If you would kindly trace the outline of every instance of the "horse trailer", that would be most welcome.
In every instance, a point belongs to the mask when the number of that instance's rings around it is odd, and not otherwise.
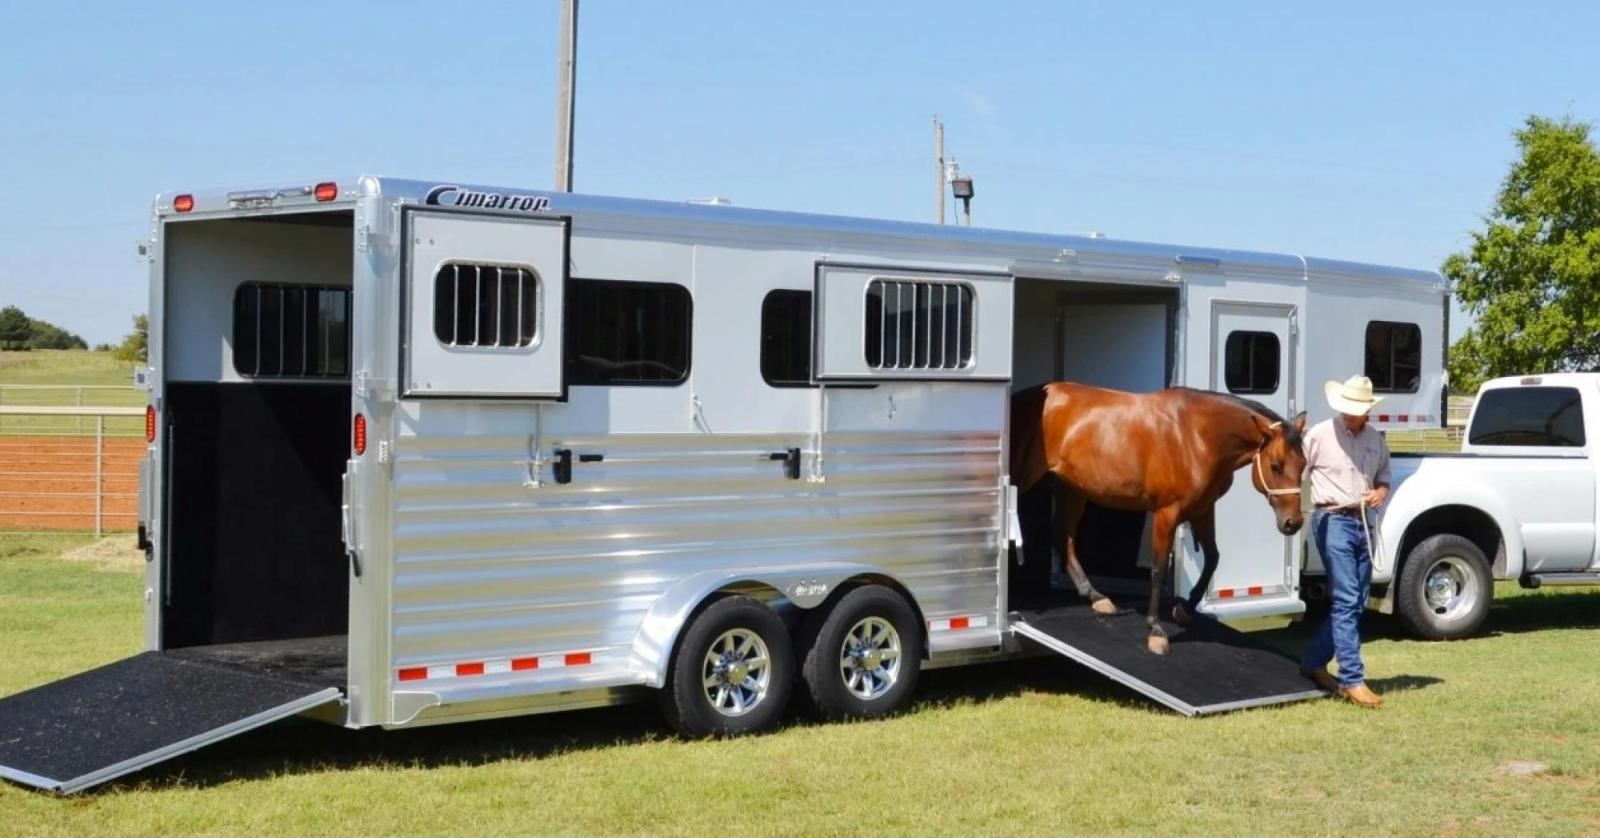
[[[1008,404],[1014,390],[1057,379],[1141,392],[1179,385],[1237,393],[1282,414],[1326,418],[1319,382],[1365,370],[1386,394],[1390,426],[1442,425],[1446,288],[1438,274],[1295,256],[369,177],[323,183],[159,194],[144,255],[150,266],[147,454],[141,466],[140,544],[146,552],[146,653],[0,700],[0,777],[68,793],[282,717],[304,715],[352,727],[396,728],[606,705],[657,694],[674,724],[691,735],[738,733],[776,724],[792,692],[829,716],[872,716],[903,706],[921,669],[1059,652],[1185,714],[1205,713],[1315,696],[1292,662],[1239,630],[1284,626],[1304,611],[1298,585],[1305,543],[1276,532],[1265,500],[1243,479],[1216,507],[1222,562],[1200,608],[1211,617],[1178,632],[1167,658],[1145,653],[1142,615],[1090,615],[1064,586],[1049,497],[1017,496],[1007,477]],[[1134,592],[1150,568],[1148,515],[1090,508],[1078,544],[1100,590]],[[1171,594],[1187,594],[1201,563],[1191,539],[1179,538]]]

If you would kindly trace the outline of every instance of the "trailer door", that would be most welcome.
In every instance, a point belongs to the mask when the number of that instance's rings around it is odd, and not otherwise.
[[[1217,541],[1222,558],[1201,609],[1225,618],[1229,612],[1254,610],[1266,600],[1297,597],[1294,577],[1298,562],[1298,537],[1284,537],[1275,530],[1271,509],[1253,485],[1247,472],[1239,471],[1229,492],[1216,503]],[[1210,389],[1261,403],[1289,419],[1296,409],[1297,309],[1296,305],[1213,301],[1211,327]],[[1200,561],[1191,539],[1184,540],[1177,587],[1180,593],[1189,590],[1199,574]]]
[[[568,262],[569,220],[555,217],[525,218],[493,214],[408,210],[406,219],[403,306],[401,381],[406,398],[446,397],[520,399],[558,399],[564,397],[563,308]]]

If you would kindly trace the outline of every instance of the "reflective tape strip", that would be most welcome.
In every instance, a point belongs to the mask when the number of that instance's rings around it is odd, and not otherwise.
[[[590,665],[593,661],[593,652],[571,652],[546,655],[463,662],[451,664],[405,667],[396,670],[396,680],[403,682],[462,678]]]
[[[1237,588],[1219,589],[1217,592],[1217,598],[1224,599],[1231,599],[1241,597],[1250,597],[1259,596],[1263,594],[1265,590],[1265,586],[1250,586],[1245,588]]]
[[[930,632],[941,631],[963,630],[987,626],[989,622],[986,615],[966,615],[928,621],[927,625]]]

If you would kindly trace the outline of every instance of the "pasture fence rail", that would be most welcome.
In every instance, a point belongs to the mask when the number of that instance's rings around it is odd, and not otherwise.
[[[128,531],[137,523],[138,463],[143,453],[143,406],[22,405],[0,404],[0,420],[7,423],[0,432],[0,533],[35,532],[42,530],[90,529],[99,538],[109,529]],[[118,484],[123,490],[112,490],[111,483]],[[20,386],[4,385],[8,391]],[[108,452],[108,442],[116,447]]]

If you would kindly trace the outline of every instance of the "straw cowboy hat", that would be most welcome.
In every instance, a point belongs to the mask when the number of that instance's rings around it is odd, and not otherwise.
[[[1335,381],[1325,382],[1324,389],[1327,401],[1334,410],[1340,413],[1350,415],[1365,415],[1382,400],[1382,397],[1374,397],[1372,381],[1367,376],[1353,376],[1342,383]]]

